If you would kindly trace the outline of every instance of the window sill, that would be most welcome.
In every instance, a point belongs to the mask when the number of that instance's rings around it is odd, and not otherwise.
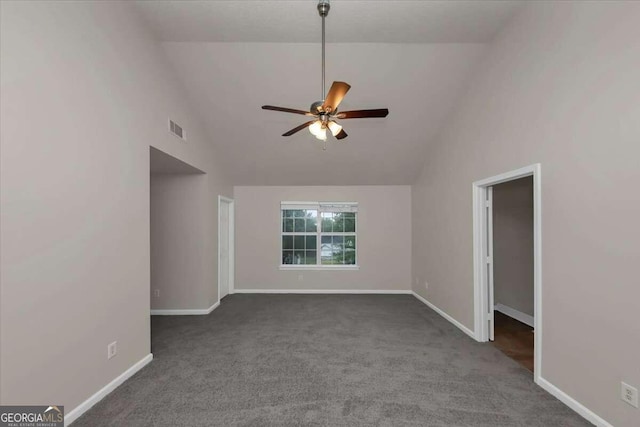
[[[293,271],[306,270],[331,271],[356,271],[360,269],[359,265],[298,265],[292,264],[290,265],[280,265],[278,270],[289,270]]]

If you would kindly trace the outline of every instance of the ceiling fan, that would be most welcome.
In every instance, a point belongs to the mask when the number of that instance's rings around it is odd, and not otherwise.
[[[286,132],[281,136],[290,136],[305,128],[309,128],[310,132],[318,139],[324,141],[326,150],[327,128],[334,137],[339,140],[346,138],[347,134],[341,125],[337,123],[335,119],[344,119],[365,118],[386,117],[389,111],[385,108],[381,109],[358,110],[338,112],[338,107],[351,86],[345,82],[334,81],[325,98],[325,18],[328,14],[330,7],[329,0],[319,0],[317,9],[322,19],[322,100],[313,103],[308,111],[268,105],[263,105],[262,109],[298,114],[314,118]]]

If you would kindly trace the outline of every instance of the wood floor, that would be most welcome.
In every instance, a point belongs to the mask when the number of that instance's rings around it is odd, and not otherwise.
[[[494,326],[495,336],[494,345],[505,354],[518,362],[533,373],[534,361],[534,337],[533,328],[495,310],[494,315]]]

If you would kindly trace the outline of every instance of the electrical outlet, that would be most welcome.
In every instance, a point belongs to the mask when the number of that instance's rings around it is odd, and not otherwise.
[[[623,401],[636,408],[638,408],[638,389],[624,382],[621,382],[621,398]]]
[[[117,355],[117,341],[114,341],[108,345],[108,355],[107,353],[108,359],[110,359]]]
[[[415,277],[414,280],[416,286],[418,286],[420,281],[418,277]]]
[[[155,289],[154,292],[154,296],[157,298],[161,297],[160,296],[160,291],[159,289]]]
[[[303,274],[299,274],[298,277],[298,281],[303,281],[304,279]]]
[[[425,289],[428,290],[429,286],[429,285],[427,281],[423,282],[425,283]]]

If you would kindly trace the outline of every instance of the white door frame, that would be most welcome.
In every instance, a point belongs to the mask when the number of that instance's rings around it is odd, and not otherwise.
[[[487,272],[486,244],[484,237],[487,231],[487,212],[485,204],[488,188],[498,184],[533,175],[533,195],[534,213],[533,217],[534,253],[534,328],[535,332],[534,345],[534,381],[538,384],[541,377],[542,339],[542,259],[541,184],[541,164],[534,164],[475,182],[472,186],[473,196],[473,246],[474,268],[474,332],[478,341],[485,342],[489,340],[489,294]]]
[[[229,294],[234,294],[235,262],[235,200],[219,195],[218,198],[218,245],[217,249],[218,253],[218,272],[217,276],[218,280],[218,303],[220,303],[220,287],[221,271],[220,267],[221,259],[221,253],[220,249],[221,243],[220,237],[221,209],[223,203],[227,203],[229,211],[228,219],[229,229],[229,255],[228,253],[229,266],[228,270],[229,274]]]

